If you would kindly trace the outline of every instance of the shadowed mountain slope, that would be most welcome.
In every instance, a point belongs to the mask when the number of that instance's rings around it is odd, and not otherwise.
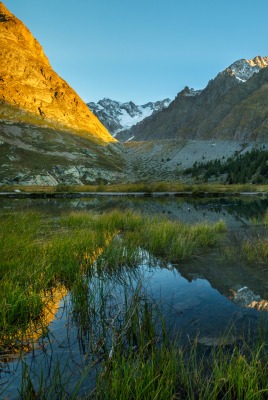
[[[179,93],[173,102],[165,109],[145,119],[140,123],[134,126],[127,132],[121,132],[117,139],[125,140],[131,137],[136,141],[163,139],[203,140],[214,139],[225,140],[268,141],[268,58],[257,57],[252,60],[240,60],[233,64],[214,79],[210,81],[204,90],[196,91],[187,87]]]

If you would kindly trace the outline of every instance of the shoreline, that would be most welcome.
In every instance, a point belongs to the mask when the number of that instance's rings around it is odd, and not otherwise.
[[[250,192],[220,192],[198,191],[156,192],[89,192],[53,192],[49,193],[31,192],[16,192],[0,192],[0,198],[22,199],[27,198],[37,199],[41,199],[58,198],[58,199],[94,197],[152,197],[156,198],[167,197],[233,197],[248,196],[268,197],[268,192],[256,192],[258,191]]]

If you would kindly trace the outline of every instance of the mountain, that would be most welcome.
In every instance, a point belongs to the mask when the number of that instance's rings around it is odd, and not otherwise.
[[[108,132],[77,94],[51,67],[49,62],[40,45],[25,25],[18,19],[0,2],[0,116],[0,120],[14,120],[14,116],[21,121],[32,122],[37,125],[47,125],[74,132],[105,142],[111,142],[115,141]]]
[[[0,185],[47,185],[105,183],[123,180],[125,161],[122,148],[93,114],[70,86],[53,71],[47,58],[38,42],[24,24],[8,11],[2,2],[0,2],[0,167]]]
[[[186,86],[166,108],[156,114],[146,118],[127,132],[123,132],[122,136],[117,135],[118,140],[125,140],[132,138],[136,141],[163,139],[204,140],[210,139],[241,140],[250,140],[268,141],[268,57],[259,57],[249,60],[240,60],[234,63],[210,81],[205,89],[196,91]]]
[[[171,100],[167,98],[163,100],[155,102],[149,102],[143,105],[135,105],[132,101],[123,103],[106,98],[104,98],[97,103],[91,102],[87,104],[90,109],[99,119],[109,131],[113,136],[117,136],[117,133],[121,131],[130,129],[134,125],[140,122],[145,118],[158,112],[165,108],[170,104]]]

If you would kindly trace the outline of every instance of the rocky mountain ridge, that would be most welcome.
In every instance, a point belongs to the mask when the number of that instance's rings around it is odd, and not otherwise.
[[[59,129],[71,131],[104,142],[110,142],[114,141],[108,131],[90,111],[86,105],[77,94],[52,68],[40,45],[25,25],[18,19],[0,1],[0,120],[11,120],[15,112],[21,111],[20,121],[24,119],[30,120],[32,115],[34,123],[38,125],[49,125]],[[14,107],[14,112],[9,108]]]
[[[121,103],[105,99],[97,106],[104,111],[109,108],[111,117],[113,109],[123,129],[123,121],[130,124],[150,113],[148,117],[125,132],[142,127],[142,135],[137,135],[138,140],[149,139],[147,143],[130,141],[123,145],[111,137],[108,132],[71,88],[52,69],[41,47],[22,22],[17,19],[0,3],[0,185],[62,185],[107,184],[114,182],[169,181],[188,179],[183,172],[195,162],[208,161],[237,154],[256,148],[267,149],[267,109],[268,77],[267,58],[258,58],[251,60],[241,60],[233,64],[210,82],[204,90],[198,91],[187,87],[162,111],[155,112],[157,108],[167,104],[169,100],[137,106],[133,102]],[[124,135],[124,131],[119,131],[116,136]],[[178,139],[168,140],[173,137]]]
[[[255,58],[247,60],[246,59],[242,59],[235,62],[228,67],[223,73],[231,75],[233,74],[239,82],[240,81],[245,82],[254,75],[254,74],[259,72],[262,68],[266,68],[268,65],[268,57],[264,57],[256,56]]]
[[[127,131],[120,132],[117,136],[119,140],[124,141],[130,139],[138,141],[162,139],[205,140],[209,139],[232,140],[250,140],[268,141],[268,109],[266,105],[268,101],[268,92],[267,88],[268,80],[268,57],[262,57],[258,56],[251,60],[241,60],[237,61],[220,73],[212,80],[208,84],[206,88],[200,91],[196,91],[186,86],[176,97],[167,108],[145,119]]]
[[[90,109],[98,118],[114,137],[116,137],[117,133],[123,130],[128,130],[134,125],[140,122],[145,118],[156,113],[169,105],[171,101],[170,99],[166,99],[154,102],[149,102],[143,105],[136,105],[133,101],[125,102],[121,102],[109,99],[110,98],[105,98],[96,103],[92,102],[86,103]]]
[[[0,2],[0,167],[0,185],[46,185],[53,186],[63,184],[74,184],[107,183],[123,179],[125,162],[121,147],[94,115],[90,111],[87,106],[67,83],[54,72],[40,45],[25,25],[19,20]]]

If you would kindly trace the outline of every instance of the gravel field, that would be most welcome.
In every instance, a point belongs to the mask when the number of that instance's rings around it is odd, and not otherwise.
[[[182,173],[185,169],[191,167],[194,162],[206,162],[212,160],[219,159],[223,160],[235,154],[241,154],[256,148],[263,148],[268,149],[268,143],[253,142],[249,143],[229,141],[191,141],[164,140],[152,142],[130,142],[124,144],[126,150],[125,154],[127,165],[127,176],[129,181],[138,181],[150,179],[153,180],[173,180],[177,178],[183,179]]]

